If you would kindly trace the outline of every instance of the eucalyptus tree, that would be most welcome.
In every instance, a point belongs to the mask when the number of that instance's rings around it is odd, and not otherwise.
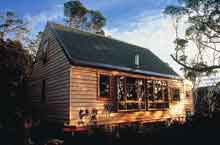
[[[40,46],[41,40],[43,33],[44,32],[38,32],[35,37],[30,37],[28,34],[25,38],[24,36],[23,42],[23,46],[25,50],[26,48],[31,56],[32,60],[33,63],[32,64],[32,67],[36,61],[36,57],[38,50]]]
[[[27,32],[28,31],[27,27],[27,23],[26,23],[15,14],[17,13],[10,11],[6,11],[8,12],[1,13],[0,16],[0,38],[4,39],[11,36],[15,36],[17,40],[18,38],[19,40],[19,36],[20,38],[22,34]]]
[[[2,120],[7,123],[7,119],[11,118],[13,113],[17,107],[23,107],[27,104],[26,91],[26,83],[29,78],[31,71],[31,67],[33,63],[32,57],[28,50],[29,49],[24,49],[24,43],[20,40],[22,40],[24,35],[28,32],[27,23],[22,19],[18,18],[14,12],[8,11],[0,14],[0,89],[0,95],[1,99],[0,104],[0,124]]]
[[[76,0],[77,1],[71,1],[64,3],[64,14],[66,17],[66,21],[69,26],[75,28],[95,33],[104,34],[102,28],[105,26],[106,22],[106,18],[102,15],[100,11],[96,11],[87,9],[81,2]]]
[[[167,15],[172,17],[175,22],[176,38],[174,42],[175,44],[175,53],[170,55],[174,61],[181,65],[186,77],[190,78],[194,83],[197,82],[200,76],[207,75],[211,73],[216,72],[220,69],[220,0],[180,0],[180,5],[171,5],[165,8],[164,13]],[[183,35],[180,34],[181,28],[182,30],[181,24],[183,24],[185,28],[185,34]]]

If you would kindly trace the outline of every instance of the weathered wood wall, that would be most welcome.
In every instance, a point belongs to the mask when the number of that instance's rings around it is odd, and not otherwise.
[[[45,64],[43,64],[42,57],[42,50],[41,46],[40,48],[37,55],[37,61],[34,67],[31,79],[29,84],[30,90],[29,88],[30,92],[31,99],[34,105],[43,110],[42,112],[49,121],[54,121],[62,123],[69,121],[69,107],[70,85],[70,68],[71,66],[68,61],[62,49],[58,44],[53,34],[48,30],[45,30],[42,42],[44,42],[44,40],[48,40],[49,44],[47,50],[47,60]],[[42,83],[44,79],[46,82],[45,94],[46,96],[46,102],[44,103],[41,102],[42,92]]]
[[[194,107],[193,103],[194,105],[193,98],[192,87],[192,83],[190,82],[186,82],[188,81],[184,82],[184,86],[185,100],[184,104],[185,104],[186,111],[193,112],[194,112]]]
[[[70,119],[72,125],[76,125],[79,120],[79,110],[81,109],[83,110],[88,109],[90,112],[94,108],[98,109],[98,121],[101,122],[106,119],[112,123],[131,121],[136,121],[141,120],[151,122],[154,120],[161,120],[172,117],[176,117],[185,116],[185,109],[186,111],[185,104],[191,104],[191,98],[186,99],[185,93],[182,81],[176,80],[167,79],[155,77],[149,77],[142,75],[127,73],[123,72],[99,69],[88,67],[73,66],[71,70],[70,97]],[[180,89],[180,93],[181,101],[170,101],[170,108],[166,110],[160,111],[162,110],[154,111],[147,111],[125,112],[111,113],[111,115],[107,114],[107,113],[104,109],[104,104],[111,102],[111,99],[107,100],[99,97],[99,74],[107,74],[111,76],[119,75],[123,76],[127,76],[136,78],[153,79],[168,80],[168,86]],[[107,119],[110,117],[112,119]]]
[[[55,37],[50,31],[46,30],[44,34],[42,42],[47,39],[49,42],[47,53],[47,62],[44,64],[42,60],[42,48],[40,48],[36,58],[37,62],[34,66],[33,73],[29,84],[30,88],[30,92],[31,100],[33,104],[43,109],[42,115],[43,113],[49,121],[64,123],[69,123],[76,126],[79,119],[79,110],[82,109],[83,110],[88,109],[90,112],[94,108],[98,109],[98,121],[103,122],[110,121],[111,123],[115,123],[133,121],[138,121],[142,120],[144,121],[151,122],[155,120],[162,120],[167,118],[174,117],[185,116],[185,110],[192,110],[192,96],[186,98],[185,92],[191,90],[190,86],[186,87],[183,87],[183,82],[176,80],[154,77],[150,77],[143,75],[133,74],[124,72],[102,69],[88,67],[76,66],[72,66],[67,59],[62,48],[59,45]],[[181,101],[174,101],[170,100],[170,108],[165,110],[151,111],[122,112],[108,114],[104,108],[105,104],[107,104],[111,102],[113,98],[108,99],[100,98],[99,95],[99,74],[107,74],[110,76],[126,76],[135,78],[152,79],[158,80],[158,79],[167,81],[169,86],[180,88],[181,97]],[[45,93],[46,97],[46,102],[44,103],[41,102],[42,92],[42,88],[43,80],[47,81],[46,82],[46,89]]]

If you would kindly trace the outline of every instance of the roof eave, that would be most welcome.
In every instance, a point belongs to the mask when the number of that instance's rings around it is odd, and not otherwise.
[[[150,71],[140,70],[142,69],[137,69],[126,67],[119,66],[107,64],[98,63],[85,61],[73,59],[71,59],[71,64],[74,65],[90,66],[94,67],[103,68],[117,70],[129,72],[134,73],[142,74],[152,76],[162,77],[166,78],[170,78],[178,80],[182,80],[184,79],[179,76],[172,75],[160,73]]]

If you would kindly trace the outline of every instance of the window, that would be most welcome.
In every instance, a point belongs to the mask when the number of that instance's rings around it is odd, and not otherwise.
[[[137,54],[135,56],[135,64],[138,68],[140,65],[140,56],[141,55]]]
[[[148,94],[147,92],[148,98],[148,108],[151,109],[158,109],[167,108],[169,107],[168,96],[168,86],[166,81],[156,80],[147,80],[146,83],[146,87]]]
[[[44,80],[43,79],[42,84],[41,97],[41,103],[46,103],[46,81]]]
[[[146,80],[146,86],[147,96],[150,101],[153,101],[154,100],[154,96],[153,93],[154,95],[153,91],[154,93],[153,81],[152,80]]]
[[[117,85],[117,93],[118,109],[121,110],[141,110],[146,108],[146,103],[145,98],[146,98],[144,90],[144,81],[143,79],[139,79],[126,77],[120,76],[122,77],[117,77],[116,81]]]
[[[100,97],[110,97],[110,79],[108,75],[100,75],[99,86],[100,93]]]
[[[172,88],[171,91],[172,102],[173,101],[180,101],[180,90],[176,88]]]
[[[121,111],[136,111],[150,109],[148,110],[158,109],[162,109],[169,108],[168,89],[168,85],[167,81],[159,80],[147,80],[139,78],[135,78],[122,76],[118,76],[117,78],[116,76],[116,84],[117,88],[116,92],[117,98],[117,109]]]
[[[44,41],[44,43],[42,45],[42,58],[44,65],[46,63],[47,59],[47,52],[48,44],[48,40]]]
[[[144,90],[144,81],[142,79],[128,78],[127,79],[127,108],[130,109],[145,109]]]
[[[125,86],[125,81],[126,81],[125,77],[121,76],[119,78],[118,76],[116,80],[117,86],[117,103],[118,107],[116,107],[120,110],[126,110],[127,106],[126,107],[126,102],[124,101],[126,101]]]

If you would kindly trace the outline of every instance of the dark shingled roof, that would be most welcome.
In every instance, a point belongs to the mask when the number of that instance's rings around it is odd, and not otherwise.
[[[63,26],[64,25],[56,24],[50,22],[48,25],[49,29],[53,33],[63,49],[64,49],[65,53],[72,64],[76,64],[83,65],[100,67],[120,70],[127,71],[135,73],[140,73],[149,75],[153,76],[157,76],[173,78],[180,79],[176,72],[160,59],[149,50],[144,48],[114,39],[94,34]],[[135,65],[134,58],[137,53],[140,57],[140,65],[138,69]]]

